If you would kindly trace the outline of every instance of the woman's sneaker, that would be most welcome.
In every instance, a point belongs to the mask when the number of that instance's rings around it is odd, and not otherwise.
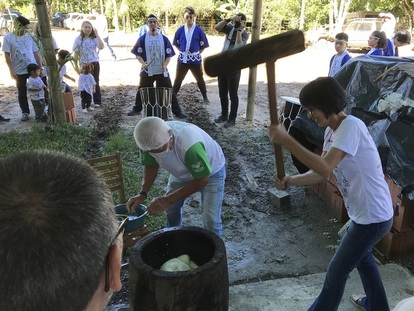
[[[82,110],[83,113],[87,113],[89,111],[85,108],[83,109]]]
[[[89,107],[88,106],[87,111],[93,111],[96,110],[92,107]]]

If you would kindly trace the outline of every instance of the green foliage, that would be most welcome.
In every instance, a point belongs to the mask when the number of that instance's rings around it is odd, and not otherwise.
[[[197,12],[197,22],[208,34],[219,19],[224,18],[239,12],[245,13],[250,22],[252,18],[254,0],[195,0],[190,3],[183,0],[164,0],[144,1],[122,0],[128,6],[128,13],[133,32],[140,26],[145,24],[146,16],[151,13],[155,14],[164,25],[167,16],[168,20],[169,33],[173,33],[177,27],[183,23],[182,14],[184,8],[190,4]],[[266,34],[273,34],[299,27],[299,20],[302,0],[270,0],[262,3],[262,32]],[[349,12],[364,11],[368,10],[373,11],[393,12],[395,16],[405,20],[410,16],[410,8],[414,9],[413,1],[373,0],[368,1],[362,0],[352,0]],[[325,0],[306,0],[305,5],[305,30],[328,24],[330,2]],[[100,0],[80,0],[76,2],[69,0],[46,0],[51,14],[57,11],[72,12],[76,11],[86,13],[93,9],[100,9]],[[32,1],[26,0],[14,0],[10,1],[0,0],[0,8],[12,7],[19,9],[25,16],[35,17],[34,7]],[[105,12],[111,26],[114,14],[111,0],[104,1]],[[122,1],[118,0],[117,5],[118,14]]]

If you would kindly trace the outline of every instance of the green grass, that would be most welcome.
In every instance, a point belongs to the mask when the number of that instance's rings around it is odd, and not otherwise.
[[[6,157],[14,154],[20,151],[26,150],[47,149],[62,151],[77,156],[81,158],[87,146],[90,137],[91,129],[83,127],[76,126],[69,124],[56,125],[53,130],[48,132],[44,130],[43,125],[35,124],[30,130],[24,132],[12,131],[0,134],[0,139],[2,146],[0,150],[0,157]]]
[[[0,158],[7,157],[24,150],[46,149],[62,151],[78,157],[87,159],[91,157],[89,150],[93,132],[93,128],[79,126],[71,124],[63,124],[54,126],[52,131],[46,132],[43,125],[39,124],[35,124],[27,131],[23,132],[13,131],[0,133],[0,140],[2,143],[2,148],[0,148]],[[142,167],[140,163],[140,153],[133,138],[132,133],[119,132],[110,136],[103,142],[102,147],[98,152],[92,152],[94,158],[95,157],[112,154],[120,151],[121,157],[126,196],[128,198],[139,192],[142,178]],[[160,171],[161,174],[152,188],[148,200],[143,204],[148,204],[151,198],[164,194],[166,172]],[[155,231],[165,227],[165,217],[159,217],[147,216],[146,223],[150,231]],[[115,194],[114,201],[120,202]]]

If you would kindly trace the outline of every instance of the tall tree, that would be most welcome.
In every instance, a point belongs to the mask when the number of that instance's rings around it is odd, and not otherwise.
[[[306,0],[302,0],[301,4],[300,21],[299,25],[299,29],[302,30],[304,29],[305,16],[305,12]]]
[[[113,12],[114,16],[113,19],[113,23],[112,21],[114,28],[115,26],[115,31],[119,31],[119,25],[118,16],[118,12],[116,0],[112,0],[113,8]]]
[[[48,70],[48,84],[50,100],[49,115],[54,123],[66,123],[65,110],[63,102],[58,67],[52,37],[48,13],[46,3],[42,0],[34,0],[34,2],[40,26],[42,41],[36,40],[39,47]],[[33,40],[37,39],[34,36]]]
[[[336,0],[332,0],[334,1],[333,5],[335,24],[335,32],[337,33],[342,31],[342,27],[344,23],[346,16],[348,13],[352,0],[340,0],[339,5],[338,7],[338,4]]]

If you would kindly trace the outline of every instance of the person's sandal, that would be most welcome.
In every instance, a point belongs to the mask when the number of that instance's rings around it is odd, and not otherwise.
[[[365,295],[361,294],[353,294],[350,298],[352,303],[361,310],[366,310],[362,303],[362,299],[366,297]]]

